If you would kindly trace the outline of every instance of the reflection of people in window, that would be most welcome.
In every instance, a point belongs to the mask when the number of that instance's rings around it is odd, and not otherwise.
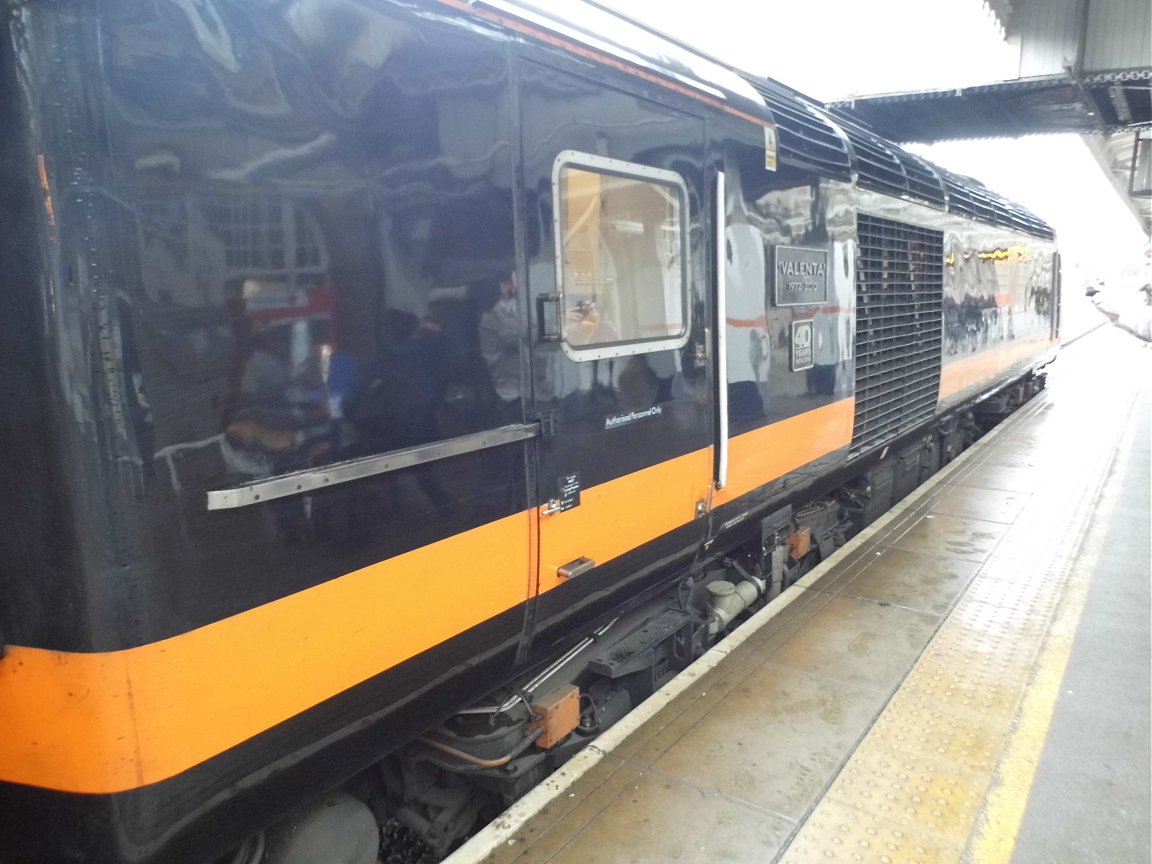
[[[660,381],[645,355],[634,355],[626,360],[619,376],[617,388],[620,407],[627,410],[640,410],[654,405],[659,397],[660,389]]]
[[[515,273],[510,271],[500,282],[498,299],[481,317],[479,323],[479,340],[481,353],[490,373],[493,387],[499,399],[500,422],[505,425],[521,421],[520,403],[522,394],[520,356],[520,322],[517,298],[517,287]]]
[[[311,359],[296,370],[289,369],[278,343],[286,337],[286,327],[253,330],[251,337],[251,351],[241,372],[239,386],[239,409],[227,424],[227,436],[234,444],[274,456],[273,471],[293,470],[326,461],[312,446],[301,452],[301,444],[325,435],[328,416],[327,402],[318,364]]]
[[[615,327],[603,312],[599,304],[594,300],[580,300],[566,310],[566,342],[577,347],[607,343],[618,341],[619,337]]]
[[[227,280],[224,286],[226,305],[231,326],[234,349],[229,365],[226,390],[222,408],[222,428],[226,428],[240,408],[241,392],[241,383],[248,360],[253,350],[253,330],[252,325],[246,314],[246,305],[243,294],[243,279],[234,277]]]
[[[224,395],[222,423],[228,442],[254,460],[235,463],[244,471],[257,474],[291,471],[329,461],[332,447],[329,407],[323,365],[330,352],[330,320],[323,286],[289,286],[279,282],[263,282],[237,277],[229,279],[225,288],[235,350],[229,366],[227,390]]]
[[[343,401],[344,417],[351,422],[360,439],[359,449],[365,454],[385,452],[429,443],[439,437],[437,410],[444,393],[443,359],[444,345],[440,328],[431,321],[422,322],[413,313],[389,307],[382,315],[380,348],[360,381]],[[411,471],[421,489],[435,507],[446,508],[452,499],[436,478],[434,464],[414,466]]]
[[[344,416],[353,424],[365,444],[367,452],[381,452],[426,443],[438,437],[436,425],[436,407],[440,400],[442,388],[440,335],[434,325],[422,325],[415,314],[390,307],[382,315],[380,348],[360,382],[346,398],[343,405]]]
[[[290,377],[284,363],[272,353],[268,346],[269,340],[267,334],[257,333],[252,337],[253,349],[242,372],[240,384],[240,390],[244,403],[248,406],[278,403],[282,398]]]

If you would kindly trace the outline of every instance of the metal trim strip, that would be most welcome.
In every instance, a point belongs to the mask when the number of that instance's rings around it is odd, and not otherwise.
[[[305,470],[257,481],[230,489],[212,490],[207,493],[207,510],[234,509],[290,496],[305,494],[340,484],[532,438],[539,436],[539,424],[515,424],[473,434],[371,456],[319,468]]]

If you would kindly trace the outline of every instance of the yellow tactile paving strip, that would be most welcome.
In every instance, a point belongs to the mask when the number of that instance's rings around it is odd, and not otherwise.
[[[1019,431],[1003,449],[995,444],[957,478],[957,483],[990,490],[984,502],[1012,527],[994,547],[907,677],[778,859],[789,864],[820,862],[879,862],[883,864],[1008,863],[1011,855],[1090,580],[1090,570],[1073,568],[1078,553],[1096,521],[1110,518],[1100,507],[1101,491],[1112,464],[1115,447],[1130,419],[1135,392],[1131,380],[1094,376],[1090,380],[1066,383],[1066,399],[1040,400],[1011,422]],[[1045,421],[1043,437],[1028,439],[1029,414]],[[949,554],[972,558],[974,550],[952,543]],[[924,516],[927,520],[954,511],[952,503]],[[1037,415],[1057,410],[1056,419]]]

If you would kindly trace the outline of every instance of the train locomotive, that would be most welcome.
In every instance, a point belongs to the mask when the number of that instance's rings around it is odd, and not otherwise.
[[[0,41],[0,461],[5,487],[0,522],[0,861],[47,862],[375,861],[382,831],[441,855],[609,725],[1040,388],[1057,344],[1059,259],[1051,229],[1027,211],[884,140],[858,122],[776,82],[747,75],[591,3],[439,0],[9,0]]]

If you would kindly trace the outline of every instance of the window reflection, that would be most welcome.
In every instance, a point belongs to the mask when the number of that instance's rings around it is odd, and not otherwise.
[[[172,461],[200,448],[219,452],[220,469],[195,485],[216,488],[450,438],[518,420],[522,415],[519,370],[520,317],[514,289],[510,289],[512,250],[510,196],[493,189],[466,199],[444,194],[442,202],[423,200],[383,207],[362,193],[297,198],[277,193],[142,191],[136,212],[144,290],[137,307],[145,328],[153,394],[160,411],[160,457]],[[495,365],[482,349],[496,315],[502,340]],[[440,499],[436,485],[420,481],[432,499]]]
[[[333,307],[330,287],[322,284],[311,287],[251,279],[235,280],[228,287],[238,295],[228,299],[235,313],[233,321],[235,349],[222,423],[229,443],[252,459],[246,470],[258,475],[283,473],[329,462],[338,443],[331,421],[341,415],[341,393],[329,391],[332,369]]]
[[[686,273],[681,190],[672,184],[566,166],[560,168],[559,205],[565,340],[575,351],[586,348],[675,339],[686,334]]]

